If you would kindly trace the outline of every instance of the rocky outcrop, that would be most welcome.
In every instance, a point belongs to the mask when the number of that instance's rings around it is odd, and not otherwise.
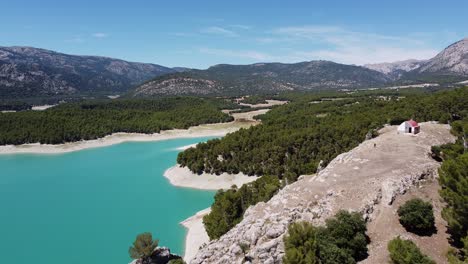
[[[174,254],[172,254],[169,248],[165,247],[157,247],[153,252],[153,253],[150,258],[144,259],[139,259],[135,260],[129,264],[167,264],[169,261],[178,259],[182,259],[182,257],[178,255]]]
[[[283,189],[268,202],[255,205],[247,210],[242,221],[219,239],[211,242],[200,250],[190,264],[205,263],[282,263],[284,252],[283,237],[287,230],[289,224],[296,221],[308,221],[320,226],[326,219],[342,209],[362,212],[367,221],[374,221],[374,212],[380,207],[390,206],[396,197],[415,185],[419,182],[436,176],[439,164],[429,157],[430,146],[446,143],[455,139],[449,134],[449,126],[429,123],[421,123],[421,132],[417,135],[398,134],[395,126],[384,127],[378,137],[364,142],[354,149],[337,157],[325,168],[316,175],[309,175],[301,176],[299,180]]]
[[[364,67],[383,73],[393,78],[394,79],[398,79],[406,72],[408,72],[414,70],[418,68],[424,63],[427,61],[423,60],[419,60],[409,59],[411,60],[398,61],[396,62],[386,63],[368,64],[364,65]]]

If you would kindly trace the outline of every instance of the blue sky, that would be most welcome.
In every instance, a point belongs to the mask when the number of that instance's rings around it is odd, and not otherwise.
[[[321,59],[358,65],[368,63],[393,61],[411,58],[422,59],[431,57],[449,44],[468,36],[468,1],[397,0],[389,1],[330,0],[322,1],[256,1],[252,0],[222,1],[161,1],[151,0],[115,1],[83,0],[79,1],[33,0],[0,0],[1,13],[0,20],[0,46],[11,46],[15,45],[39,47],[72,54],[109,56],[133,61],[148,62],[169,66],[180,66],[202,68],[221,63],[244,64],[259,62],[294,62]]]

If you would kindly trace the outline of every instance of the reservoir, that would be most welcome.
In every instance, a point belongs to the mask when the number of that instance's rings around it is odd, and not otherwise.
[[[183,255],[184,248],[185,230],[179,223],[199,211],[211,206],[215,192],[176,187],[171,185],[163,175],[165,170],[176,164],[177,155],[181,147],[210,139],[208,136],[203,138],[189,138],[150,142],[129,142],[107,147],[89,149],[63,154],[28,154],[0,155],[0,249],[1,263],[13,263],[17,264],[36,263],[40,264],[129,263],[128,249],[138,233],[151,232],[154,238],[158,238],[160,246],[170,247],[172,252]]]

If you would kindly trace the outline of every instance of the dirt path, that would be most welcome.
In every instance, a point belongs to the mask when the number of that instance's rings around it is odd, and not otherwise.
[[[421,132],[417,135],[398,134],[395,126],[390,126],[381,130],[381,136],[364,142],[354,149],[337,157],[322,171],[317,175],[301,176],[300,180],[286,187],[266,203],[260,203],[248,209],[242,222],[218,240],[201,249],[191,263],[241,263],[246,256],[254,263],[280,263],[284,254],[283,236],[291,222],[304,220],[318,225],[341,209],[360,211],[369,219],[369,234],[372,241],[370,248],[370,258],[364,263],[387,263],[386,242],[390,239],[404,231],[395,224],[395,211],[400,202],[407,198],[397,197],[416,186],[420,181],[436,177],[439,164],[428,156],[431,146],[443,144],[454,140],[447,125],[421,123]],[[426,253],[443,264],[441,253],[447,248],[443,245],[445,237],[443,229],[438,221],[439,233],[427,239],[427,246],[421,249]],[[436,245],[437,250],[430,249],[430,245]],[[434,197],[435,191],[429,192]],[[391,225],[387,221],[393,221]]]

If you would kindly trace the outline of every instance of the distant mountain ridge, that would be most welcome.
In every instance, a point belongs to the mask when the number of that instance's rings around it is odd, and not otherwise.
[[[433,58],[422,64],[416,71],[420,73],[435,73],[442,74],[455,75],[468,76],[468,38],[465,38],[449,46]]]
[[[234,65],[222,64],[213,66],[205,70],[192,70],[181,73],[172,74],[161,76],[143,84],[132,92],[132,96],[173,95],[231,95],[255,93],[267,93],[294,90],[299,90],[303,91],[321,89],[355,88],[365,86],[380,86],[391,81],[385,74],[359,66],[341,64],[328,61],[311,61],[290,64],[280,63],[259,63],[248,65]]]
[[[168,96],[177,95],[220,96],[271,93],[286,91],[300,91],[365,88],[428,83],[456,83],[468,79],[468,37],[449,46],[433,58],[426,60],[408,60],[389,63],[370,64],[362,66],[349,65],[320,60],[287,64],[288,63],[258,63],[247,65],[237,65],[221,64],[202,70],[179,67],[170,68],[154,64],[132,62],[104,57],[69,55],[47,50],[27,47],[0,47],[0,98],[49,97],[59,95],[79,96],[83,94],[93,95],[107,93],[127,93],[131,96]]]
[[[95,56],[82,56],[65,54],[43,49],[28,47],[0,47],[0,98],[13,98],[79,94],[84,93],[98,93],[102,92],[115,93],[121,93],[147,80],[161,75],[181,71],[154,64],[130,62],[118,59]]]
[[[408,59],[410,60],[399,61],[388,63],[382,63],[370,64],[362,65],[365,67],[369,69],[377,71],[385,74],[394,79],[398,79],[402,77],[403,76],[405,72],[409,72],[418,68],[426,62],[428,61],[426,60],[422,60]]]
[[[434,57],[427,60],[408,60],[389,63],[367,64],[364,67],[381,72],[396,80],[403,79],[414,79],[430,77],[450,76],[461,77],[468,77],[468,37],[461,40],[450,45]]]

